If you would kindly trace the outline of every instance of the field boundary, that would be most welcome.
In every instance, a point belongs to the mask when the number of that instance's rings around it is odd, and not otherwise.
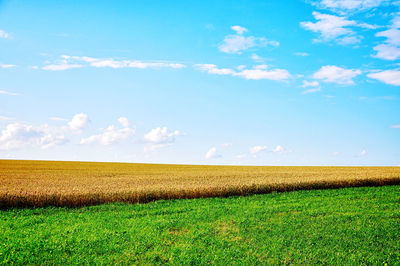
[[[173,190],[147,191],[142,191],[103,193],[62,194],[18,195],[7,193],[0,195],[0,209],[19,208],[34,208],[51,206],[62,207],[81,207],[115,202],[134,203],[147,203],[158,200],[183,199],[205,198],[216,197],[244,196],[258,194],[266,194],[276,192],[286,192],[300,190],[334,189],[352,187],[368,187],[392,185],[400,185],[400,177],[394,177],[396,178],[366,179],[331,181],[304,182],[256,185],[247,185],[235,187],[214,187],[207,189],[189,189]]]

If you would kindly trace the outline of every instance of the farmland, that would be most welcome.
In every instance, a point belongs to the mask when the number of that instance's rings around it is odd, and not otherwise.
[[[100,204],[110,202],[144,203],[162,199],[177,199],[211,197],[222,197],[308,189],[315,189],[349,187],[391,185],[400,183],[400,167],[283,167],[221,166],[177,165],[113,163],[69,162],[0,160],[0,208],[21,207],[66,206],[74,207]]]
[[[47,264],[145,264],[202,265],[210,263],[220,265],[237,264],[241,265],[278,264],[391,265],[398,265],[400,257],[400,186],[383,186],[324,190],[297,191],[285,193],[275,193],[242,197],[196,199],[182,200],[163,200],[145,204],[114,203],[80,208],[57,207],[14,209],[0,211],[0,264]]]

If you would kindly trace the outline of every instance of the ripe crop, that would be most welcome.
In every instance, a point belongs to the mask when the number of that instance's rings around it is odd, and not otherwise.
[[[0,160],[0,208],[19,207],[64,206],[74,207],[99,204],[109,202],[143,203],[161,199],[173,199],[211,197],[223,197],[305,189],[320,189],[361,186],[374,186],[396,184],[400,184],[400,167],[298,167],[276,166],[215,166],[109,163],[6,160]]]

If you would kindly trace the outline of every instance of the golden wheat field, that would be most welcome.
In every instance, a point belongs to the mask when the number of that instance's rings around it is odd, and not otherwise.
[[[315,189],[334,188],[354,186],[372,186],[396,184],[400,184],[400,167],[327,167],[225,166],[177,165],[117,163],[72,162],[9,160],[0,160],[0,208],[16,207],[63,206],[81,206],[99,204],[109,202],[119,202],[142,203],[160,199],[167,199],[190,198],[255,194],[303,189]]]

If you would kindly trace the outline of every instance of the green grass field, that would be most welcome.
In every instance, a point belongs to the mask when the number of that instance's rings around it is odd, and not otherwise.
[[[13,209],[0,211],[0,264],[75,264],[88,263],[157,264],[161,263],[180,264],[295,264],[385,264],[394,265],[400,263],[400,186],[384,186],[380,187],[347,188],[343,189],[300,191],[241,197],[159,201],[146,204],[130,204],[118,203],[79,208],[63,208],[51,207],[35,209]]]

